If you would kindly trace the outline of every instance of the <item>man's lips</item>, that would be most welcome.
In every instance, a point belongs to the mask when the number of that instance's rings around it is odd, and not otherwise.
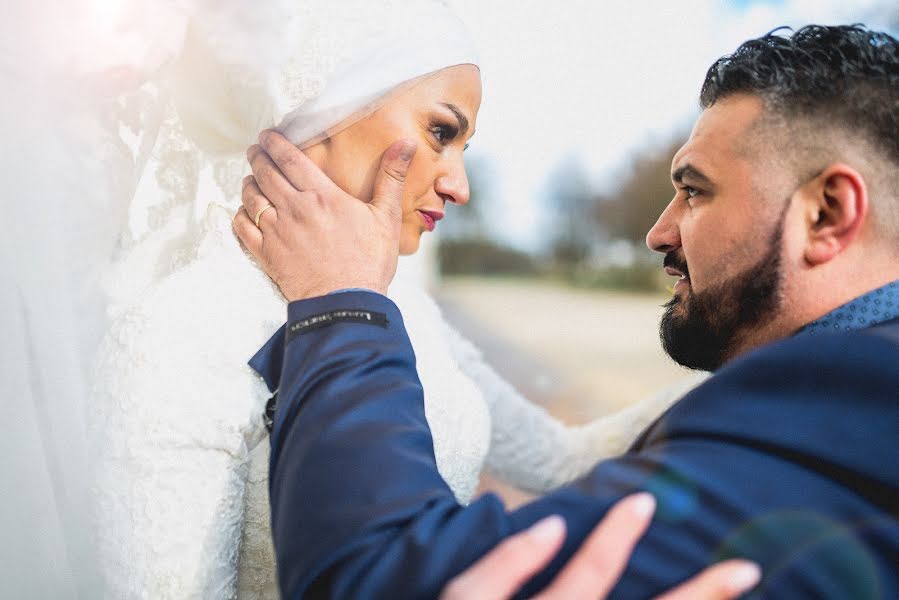
[[[673,276],[680,278],[676,281],[672,291],[676,293],[680,290],[689,285],[689,277],[676,268],[669,266],[665,266],[664,269],[667,274]]]
[[[664,269],[667,274],[672,276],[676,276],[682,278],[686,278],[686,275],[677,269],[673,267],[669,266],[665,266]]]
[[[418,212],[421,214],[426,226],[429,231],[433,231],[436,226],[436,222],[444,218],[444,213],[437,211],[431,211],[419,209]]]

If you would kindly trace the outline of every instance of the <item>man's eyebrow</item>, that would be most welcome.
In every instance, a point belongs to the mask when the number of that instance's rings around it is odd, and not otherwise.
[[[708,185],[712,185],[712,180],[696,168],[688,164],[683,166],[682,166],[672,172],[671,177],[672,180],[677,183],[682,183],[685,178],[687,178],[698,183],[702,183]]]
[[[459,107],[454,104],[450,103],[441,103],[441,105],[447,108],[454,114],[457,119],[459,123],[460,129],[462,134],[466,133],[468,129],[469,125],[469,120]]]

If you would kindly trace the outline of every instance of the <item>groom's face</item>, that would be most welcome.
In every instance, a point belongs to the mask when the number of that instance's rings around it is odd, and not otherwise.
[[[747,140],[752,126],[763,113],[762,101],[750,95],[724,98],[703,112],[687,142],[674,157],[671,170],[675,196],[647,236],[647,246],[665,255],[664,266],[669,274],[678,277],[671,301],[667,304],[660,331],[664,348],[675,361],[690,368],[713,370],[751,345],[753,336],[781,310],[781,290],[788,267],[784,260],[784,226],[790,201],[785,175],[764,156],[764,148],[747,152]]]

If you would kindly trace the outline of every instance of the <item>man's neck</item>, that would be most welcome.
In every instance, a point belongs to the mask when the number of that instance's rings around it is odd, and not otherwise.
[[[792,292],[784,288],[781,302],[776,317],[764,324],[758,325],[736,336],[732,352],[728,353],[725,363],[746,353],[794,335],[803,328],[858,298],[893,282],[899,280],[899,271],[883,275],[862,277],[866,282],[855,281],[842,286],[828,282],[826,286],[809,289],[805,288]]]

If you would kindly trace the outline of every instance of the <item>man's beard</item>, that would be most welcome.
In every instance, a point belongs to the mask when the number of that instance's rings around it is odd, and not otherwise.
[[[714,371],[734,355],[739,338],[752,330],[779,310],[781,302],[780,292],[782,275],[781,252],[785,215],[782,215],[769,242],[769,250],[758,262],[725,281],[702,292],[694,292],[690,287],[682,299],[676,296],[664,305],[666,309],[660,323],[660,336],[665,351],[674,361],[687,368],[708,371]],[[672,252],[665,256],[665,266],[673,266],[688,276],[686,261]]]

